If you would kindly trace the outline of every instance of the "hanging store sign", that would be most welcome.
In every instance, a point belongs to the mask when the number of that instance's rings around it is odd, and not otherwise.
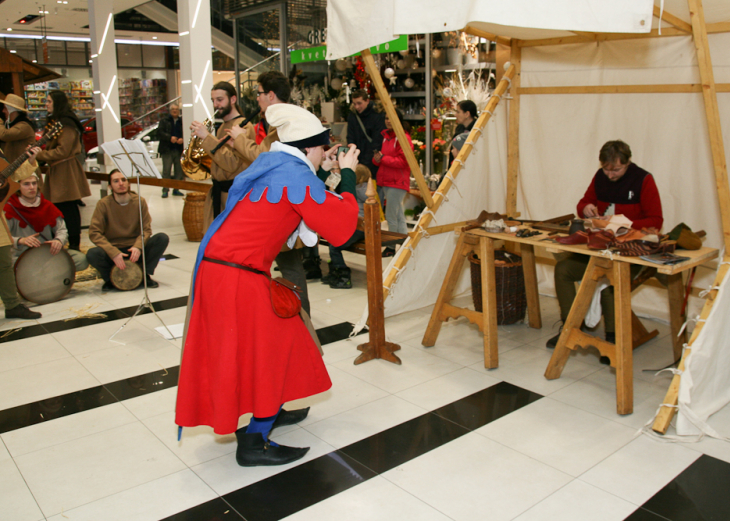
[[[326,45],[305,49],[295,50],[290,54],[292,64],[321,61],[325,59],[326,53]],[[400,37],[391,41],[370,48],[371,54],[378,54],[383,53],[396,52],[408,49],[408,35],[401,35]],[[357,53],[352,56],[358,56],[361,53]]]

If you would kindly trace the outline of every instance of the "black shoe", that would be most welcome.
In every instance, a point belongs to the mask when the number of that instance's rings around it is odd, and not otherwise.
[[[549,349],[554,349],[556,346],[563,329],[563,324],[561,324],[557,335],[551,338],[547,341],[546,346]]]
[[[615,332],[606,332],[605,335],[605,340],[610,343],[615,344],[616,340],[615,336]],[[610,365],[610,358],[606,356],[600,356],[599,360],[601,364],[606,365]]]
[[[115,286],[110,282],[112,281],[105,281],[102,287],[102,291],[105,292],[110,291],[115,289]]]
[[[396,252],[394,248],[387,247],[383,250],[382,255],[383,258],[392,257],[394,256]]]
[[[337,289],[348,289],[352,288],[351,275],[351,270],[348,268],[341,268],[337,270],[336,275],[333,279],[329,284],[330,288]]]
[[[321,261],[321,257],[318,256],[306,258],[303,262],[303,266],[306,274],[306,279],[309,280],[318,279],[322,278]]]
[[[309,447],[303,448],[298,448],[281,445],[273,445],[264,440],[262,433],[244,433],[245,429],[240,429],[235,433],[238,442],[238,446],[236,452],[236,460],[239,465],[244,467],[259,466],[271,466],[287,464],[300,459],[308,452]]]
[[[159,287],[159,283],[157,282],[150,278],[152,277],[147,276],[146,283],[147,288],[155,288]]]
[[[163,190],[161,197],[163,198],[167,198],[168,196],[168,191]]]
[[[330,266],[330,267],[329,271],[327,275],[322,276],[321,281],[322,284],[324,284],[328,285],[333,282],[337,279],[340,268]]]
[[[177,189],[173,189],[172,195],[175,196],[184,196],[184,195],[181,191]]]
[[[311,408],[307,407],[302,409],[297,410],[287,411],[282,409],[279,413],[273,425],[272,430],[278,427],[296,424],[304,420],[307,416],[310,409]]]
[[[5,318],[15,318],[32,320],[33,319],[38,319],[42,317],[41,313],[32,311],[21,303],[14,307],[10,309],[5,309]]]

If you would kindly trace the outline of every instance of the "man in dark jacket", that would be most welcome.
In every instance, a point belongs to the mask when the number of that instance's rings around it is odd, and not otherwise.
[[[166,179],[170,179],[183,180],[183,173],[180,160],[183,150],[183,136],[182,119],[180,115],[180,107],[176,104],[169,105],[169,114],[162,117],[159,122],[157,132],[159,140],[158,152],[162,158],[163,162],[163,167],[162,176]],[[168,197],[168,188],[162,188],[162,198]],[[183,194],[177,189],[173,189],[173,196],[182,196]],[[171,177],[171,170],[174,165],[174,177]]]
[[[367,166],[376,182],[377,167],[372,164],[373,153],[380,151],[383,138],[381,132],[386,129],[385,122],[385,114],[375,111],[374,104],[365,90],[358,90],[353,92],[352,99],[355,110],[348,115],[348,125],[347,138],[348,144],[355,144],[360,153],[359,160],[360,164]]]

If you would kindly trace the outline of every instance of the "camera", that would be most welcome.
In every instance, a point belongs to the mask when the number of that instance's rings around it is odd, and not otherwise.
[[[339,146],[336,155],[337,158],[342,153],[346,154],[350,151],[350,147],[348,146]]]

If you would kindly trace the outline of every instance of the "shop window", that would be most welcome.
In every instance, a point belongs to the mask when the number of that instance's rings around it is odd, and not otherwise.
[[[142,62],[141,45],[123,44],[117,44],[117,61],[119,67],[142,67]]]
[[[141,45],[143,56],[143,64],[145,68],[166,68],[165,57],[165,48],[161,46],[145,45]]]
[[[88,61],[85,42],[66,42],[67,62],[68,65],[85,66],[89,66]]]

